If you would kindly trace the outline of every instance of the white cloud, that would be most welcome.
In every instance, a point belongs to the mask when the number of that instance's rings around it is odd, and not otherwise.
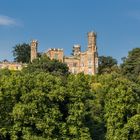
[[[6,16],[0,15],[0,26],[3,25],[4,26],[17,25],[17,21],[14,19],[10,17]]]

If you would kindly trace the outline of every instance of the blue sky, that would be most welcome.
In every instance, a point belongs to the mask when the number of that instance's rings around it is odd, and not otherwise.
[[[127,55],[129,51],[136,47],[140,47],[140,0],[0,0],[0,60],[7,59],[13,61],[12,51],[14,46],[19,43],[29,43],[33,39],[37,39],[39,42],[39,51],[43,52],[50,48],[63,48],[66,55],[70,55],[73,44],[81,44],[83,50],[85,50],[87,46],[87,32],[92,31],[97,32],[97,44],[99,55],[112,56],[117,59],[120,64],[121,58]]]

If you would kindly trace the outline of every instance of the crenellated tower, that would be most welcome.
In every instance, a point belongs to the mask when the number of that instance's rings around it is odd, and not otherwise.
[[[36,40],[32,40],[31,45],[30,43],[31,51],[31,62],[35,59],[37,58],[37,51],[38,41]]]
[[[87,55],[88,61],[87,59],[88,63],[88,72],[86,73],[90,73],[91,70],[91,74],[96,74],[98,71],[98,56],[96,44],[96,40],[97,36],[95,32],[88,32],[88,42]]]
[[[94,51],[96,47],[96,38],[97,36],[95,32],[88,32],[88,50],[90,51]]]
[[[74,56],[78,56],[80,54],[81,50],[81,46],[78,44],[77,44],[73,46],[73,54]]]

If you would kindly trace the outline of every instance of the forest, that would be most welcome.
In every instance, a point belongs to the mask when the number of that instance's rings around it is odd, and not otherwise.
[[[67,65],[57,61],[58,60],[51,60],[47,57],[43,55],[36,59],[21,71],[11,71],[7,69],[1,69],[0,72],[0,140],[140,140],[140,48],[135,48],[128,52],[128,56],[124,58],[122,64],[119,65],[115,59],[110,56],[99,56],[99,73],[93,76],[80,73],[76,75],[69,73]]]

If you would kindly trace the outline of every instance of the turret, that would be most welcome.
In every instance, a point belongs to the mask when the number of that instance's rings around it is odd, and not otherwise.
[[[79,45],[74,45],[73,48],[73,55],[76,56],[80,54],[81,50],[81,46],[78,44]]]
[[[37,51],[38,41],[36,40],[32,40],[31,45],[30,43],[31,51],[31,62],[35,59],[37,58]]]
[[[95,32],[88,32],[88,44],[87,53],[88,63],[87,61],[88,65],[88,73],[95,74],[98,72],[98,56],[96,42],[96,38],[97,36]]]
[[[88,49],[93,50],[96,48],[96,33],[94,32],[88,32]]]

